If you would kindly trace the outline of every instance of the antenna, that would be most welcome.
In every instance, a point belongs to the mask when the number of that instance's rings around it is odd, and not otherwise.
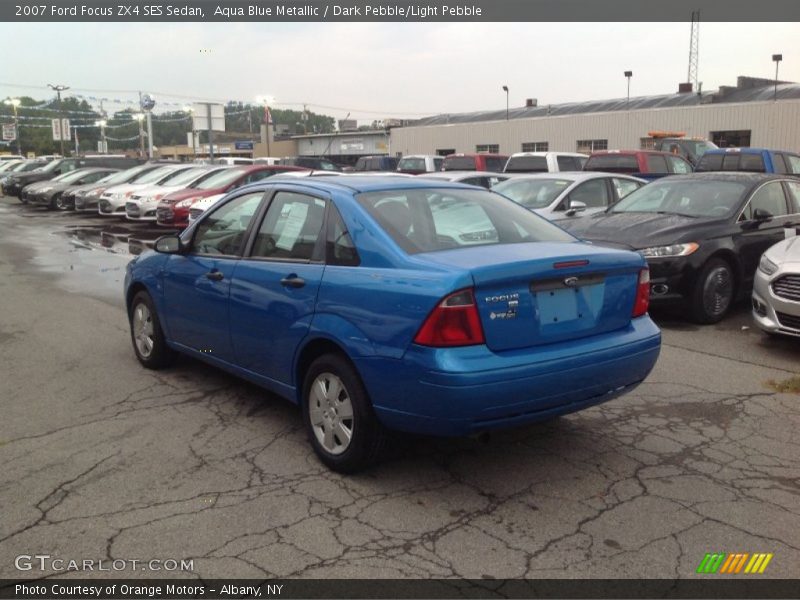
[[[694,89],[698,89],[698,69],[699,47],[699,36],[700,10],[691,12],[691,28],[690,35],[689,58],[687,82],[691,83]]]

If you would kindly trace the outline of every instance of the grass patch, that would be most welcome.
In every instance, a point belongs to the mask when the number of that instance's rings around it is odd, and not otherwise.
[[[785,380],[777,382],[774,380],[768,380],[766,383],[767,386],[777,392],[784,393],[791,393],[800,394],[800,376],[795,376]]]

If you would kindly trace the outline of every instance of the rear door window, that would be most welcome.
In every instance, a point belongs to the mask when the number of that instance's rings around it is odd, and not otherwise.
[[[758,209],[765,211],[774,217],[782,216],[788,214],[786,199],[784,194],[783,187],[780,181],[772,181],[761,186],[752,196],[742,215],[745,220],[750,220],[754,218],[755,211]]]

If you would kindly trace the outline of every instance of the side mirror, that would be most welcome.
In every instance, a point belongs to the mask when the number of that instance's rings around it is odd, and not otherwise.
[[[769,211],[759,208],[755,208],[753,215],[753,220],[761,222],[770,220],[774,217]]]
[[[183,250],[180,238],[174,234],[168,234],[157,239],[154,245],[154,248],[156,252],[168,254],[179,254]]]
[[[575,200],[571,200],[569,203],[569,207],[565,214],[568,216],[573,216],[577,213],[586,210],[587,206],[584,202],[579,201]]]

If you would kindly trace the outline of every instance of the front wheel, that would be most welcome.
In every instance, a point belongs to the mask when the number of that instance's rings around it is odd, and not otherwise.
[[[131,338],[136,356],[140,363],[148,369],[159,369],[169,365],[174,360],[175,352],[168,346],[156,311],[150,295],[144,291],[140,291],[135,295],[131,304],[130,317]]]
[[[303,416],[309,439],[317,455],[324,464],[334,471],[346,473],[362,470],[375,462],[384,444],[386,437],[385,430],[376,417],[366,391],[356,371],[344,357],[334,354],[327,354],[315,360],[306,373],[303,386]]]
[[[51,208],[54,208],[60,211],[68,211],[71,207],[65,200],[63,194],[57,194],[51,202]]]
[[[719,258],[712,258],[706,262],[699,275],[693,291],[691,311],[694,321],[703,324],[709,324],[719,322],[728,311],[734,299],[735,281],[732,269],[728,262]]]

